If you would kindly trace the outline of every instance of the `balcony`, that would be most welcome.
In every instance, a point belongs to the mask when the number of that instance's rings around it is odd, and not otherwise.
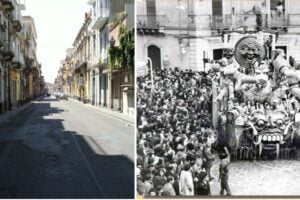
[[[22,30],[22,25],[19,19],[16,19],[12,20],[12,29],[14,33],[19,32]]]
[[[12,67],[18,69],[22,68],[23,67],[25,63],[24,61],[24,57],[22,53],[17,53],[14,57],[12,61]]]
[[[236,14],[234,15],[228,14],[224,15],[189,15],[189,29],[196,29],[201,30],[206,29],[217,30],[219,33],[223,30],[230,30],[245,29],[256,30],[257,25],[256,22],[256,15],[252,14]],[[284,27],[296,25],[300,25],[299,21],[300,19],[300,15],[288,15],[288,17],[273,17],[266,15],[262,15],[263,22],[262,27],[265,29],[283,28]]]
[[[295,26],[300,26],[300,14],[289,14],[288,17],[287,22],[288,20],[288,26],[294,27]]]
[[[96,0],[88,0],[88,3],[87,1],[88,5],[92,5],[93,6],[96,2]]]
[[[165,27],[169,27],[172,26],[167,18],[167,16],[165,15],[157,15],[153,16],[147,15],[138,15],[137,18],[137,29],[139,33],[150,34],[163,34],[165,29]]]
[[[15,55],[14,52],[15,52],[15,48],[12,42],[6,40],[2,42],[0,53],[1,54],[3,59],[6,61],[11,61]]]
[[[13,67],[11,68],[17,69],[21,69],[22,67],[22,63],[18,61],[13,61],[11,65]]]
[[[25,67],[28,68],[32,68],[34,63],[34,59],[30,58],[26,57],[28,58],[25,58]]]
[[[21,10],[25,10],[25,0],[17,0],[18,8]]]
[[[92,20],[92,28],[93,30],[102,29],[104,26],[108,21],[109,14],[109,10],[105,8],[102,8],[101,11],[102,11],[100,15],[100,16],[97,17]]]
[[[21,69],[24,65],[24,59],[23,55],[17,55],[19,56],[15,56],[12,61],[12,64],[11,64],[13,68],[17,69]]]
[[[9,12],[14,10],[14,8],[13,4],[11,0],[0,0],[5,11]]]
[[[87,66],[87,61],[84,60],[84,59],[80,59],[76,61],[75,64],[75,68],[74,72],[76,73],[82,70],[86,70],[85,69]]]

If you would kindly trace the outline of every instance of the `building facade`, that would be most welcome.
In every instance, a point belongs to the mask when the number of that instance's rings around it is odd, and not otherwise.
[[[124,69],[116,69],[112,70],[109,64],[109,49],[114,47],[118,49],[119,43],[119,31],[121,26],[126,28],[126,31],[132,35],[132,46],[134,46],[133,36],[134,30],[134,0],[89,0],[88,3],[91,7],[91,10],[85,14],[84,22],[74,41],[72,50],[68,57],[64,61],[57,75],[55,87],[58,91],[68,94],[67,89],[63,89],[67,78],[67,84],[70,88],[70,96],[85,103],[89,103],[93,105],[110,109],[120,112],[132,117],[134,116],[134,66],[129,67],[125,66]],[[64,71],[69,71],[66,68],[67,64],[72,72],[67,75]],[[134,52],[131,52],[133,61],[133,56]]]
[[[134,80],[133,75],[133,69],[125,75],[125,71],[122,75],[120,70],[111,70],[109,63],[109,48],[111,48],[111,40],[117,41],[115,44],[118,45],[118,32],[121,24],[125,25],[127,29],[132,30],[134,26],[134,1],[130,0],[89,0],[88,3],[92,7],[91,12],[92,12],[91,17],[92,18],[90,26],[91,40],[91,55],[89,63],[90,75],[90,98],[93,105],[106,107],[114,110],[123,112],[125,114],[133,116],[134,98],[134,88],[132,82]],[[123,80],[123,75],[124,76],[129,84],[122,88]],[[122,23],[115,23],[120,21]]]
[[[29,101],[35,97],[40,95],[43,87],[43,78],[41,75],[41,65],[37,65],[35,76],[34,76],[33,72],[28,73],[28,56],[29,48],[28,44],[30,40],[35,42],[36,36],[36,32],[28,32],[28,23],[30,23],[34,26],[33,18],[22,16],[22,11],[25,10],[25,6],[24,1],[18,0],[7,0],[5,1],[0,1],[0,51],[1,55],[0,74],[0,113],[13,109]],[[36,45],[34,47],[34,51],[31,56],[37,64],[36,53]]]
[[[137,41],[138,46],[136,56],[138,60],[146,60],[149,58],[152,60],[153,68],[172,68],[177,67],[184,70],[188,69],[196,71],[206,71],[210,68],[209,60],[214,60],[222,58],[222,48],[233,47],[234,43],[228,35],[234,32],[246,32],[257,31],[257,22],[254,7],[259,7],[262,18],[262,26],[259,28],[265,32],[269,32],[276,35],[275,42],[275,48],[279,48],[284,49],[288,58],[291,54],[295,57],[296,61],[300,61],[299,46],[299,20],[300,13],[299,6],[300,2],[293,0],[287,0],[281,1],[283,5],[282,12],[278,12],[277,5],[280,0],[212,0],[177,0],[171,5],[168,0],[137,0],[137,30],[138,34]]]
[[[25,16],[23,17],[24,21],[25,41],[24,57],[25,61],[25,67],[23,76],[25,89],[25,99],[26,101],[31,100],[37,97],[40,93],[40,88],[41,80],[40,82],[41,74],[41,64],[38,62],[36,53],[37,51],[37,34],[34,19],[30,16]]]
[[[113,69],[110,65],[111,75],[111,91],[111,105],[114,110],[118,110],[125,114],[130,116],[134,116],[134,65],[130,66],[129,67],[127,63],[124,67],[120,62],[117,62]],[[120,37],[121,40],[128,39],[131,34],[133,41],[126,41],[134,44],[134,3],[131,1],[126,1],[125,4],[124,11],[119,12],[114,18],[110,20],[109,30],[110,44],[110,49],[119,49],[119,51],[124,51],[126,43],[120,44]],[[109,57],[113,57],[112,52],[109,53]],[[132,53],[132,57],[134,57],[134,51],[130,53]]]
[[[85,16],[84,22],[73,44],[73,55],[72,59],[73,59],[72,71],[74,78],[74,97],[79,100],[84,102],[87,103],[89,102],[89,85],[90,79],[88,67],[88,62],[90,55],[90,38],[88,28],[91,21],[90,13],[86,13]]]

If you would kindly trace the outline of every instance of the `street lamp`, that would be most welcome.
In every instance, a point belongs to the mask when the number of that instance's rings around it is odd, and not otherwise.
[[[115,42],[115,40],[112,35],[110,40],[109,41],[111,49],[113,46],[114,48]]]

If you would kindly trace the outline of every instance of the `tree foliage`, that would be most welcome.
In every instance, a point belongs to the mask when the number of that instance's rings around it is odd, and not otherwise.
[[[133,30],[127,30],[125,26],[122,24],[119,29],[119,34],[118,38],[119,42],[119,46],[110,47],[109,52],[109,63],[111,71],[115,69],[134,69],[134,34]]]

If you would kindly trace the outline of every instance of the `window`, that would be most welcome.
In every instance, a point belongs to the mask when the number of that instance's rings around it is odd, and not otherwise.
[[[102,40],[103,38],[101,36],[101,32],[100,34],[100,56],[102,54],[103,44]]]
[[[103,16],[103,8],[102,3],[101,1],[99,10],[100,12],[100,16]]]
[[[96,15],[96,2],[93,6],[93,14],[95,18]]]
[[[93,54],[96,50],[96,35],[93,35]]]
[[[107,42],[108,44],[107,39],[107,33],[105,33],[104,36],[104,43],[105,47],[104,45],[105,51],[107,48]]]

